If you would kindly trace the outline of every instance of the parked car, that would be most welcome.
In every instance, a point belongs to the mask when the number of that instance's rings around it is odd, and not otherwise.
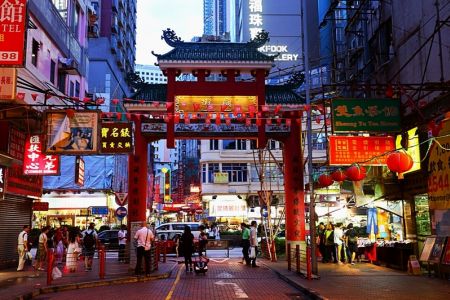
[[[119,230],[113,230],[115,229],[111,230],[105,230],[99,233],[98,234],[98,242],[104,245],[106,250],[116,250],[119,248],[118,245],[118,234]]]
[[[187,224],[191,229],[191,231],[194,236],[195,239],[197,239],[200,233],[199,227],[201,224],[197,222],[175,222],[171,223],[167,223],[161,224],[160,225],[156,227],[156,232],[158,233],[161,231],[184,231],[184,228]]]

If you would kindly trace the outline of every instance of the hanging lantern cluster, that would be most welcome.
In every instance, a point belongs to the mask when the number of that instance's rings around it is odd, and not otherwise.
[[[397,173],[398,175],[398,179],[403,179],[403,173],[411,169],[414,163],[412,157],[408,154],[402,151],[397,151],[395,152],[390,154],[387,158],[386,162],[389,169],[393,172]]]
[[[344,170],[340,169],[339,169],[335,171],[331,174],[331,176],[333,180],[341,183],[347,179],[347,175],[346,175]]]
[[[333,184],[334,182],[334,181],[331,175],[327,174],[323,174],[319,176],[318,181],[320,187],[327,187]]]
[[[319,176],[317,182],[321,188],[331,186],[335,181],[341,183],[346,180],[353,181],[358,181],[363,180],[366,176],[366,171],[365,167],[359,165],[359,164],[355,164],[344,170],[340,169],[336,170],[330,174],[325,173]]]

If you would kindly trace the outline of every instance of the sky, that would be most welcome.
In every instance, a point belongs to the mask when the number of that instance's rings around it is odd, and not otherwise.
[[[137,39],[136,46],[137,50],[136,59],[136,64],[149,64],[153,65],[156,61],[156,57],[151,54],[151,50],[158,54],[163,54],[173,49],[165,43],[161,38],[162,30],[170,28],[183,40],[189,42],[193,36],[201,36],[203,31],[203,0],[137,0]]]

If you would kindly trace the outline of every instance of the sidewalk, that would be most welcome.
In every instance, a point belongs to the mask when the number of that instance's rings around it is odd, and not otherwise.
[[[393,299],[398,300],[403,299],[407,300],[418,299],[450,299],[450,282],[447,280],[427,277],[426,275],[419,276],[415,276],[402,272],[368,263],[358,263],[354,265],[344,264],[343,265],[318,263],[319,275],[320,279],[308,280],[294,271],[288,271],[287,262],[285,261],[272,262],[265,260],[263,264],[278,274],[282,279],[298,288],[314,299],[325,299],[338,300],[343,299],[348,300],[355,299]]]
[[[93,270],[88,272],[84,272],[83,262],[79,261],[78,270],[74,273],[63,273],[62,277],[52,281],[51,285],[47,287],[47,273],[43,271],[35,271],[31,266],[27,266],[26,271],[18,272],[14,269],[0,270],[0,299],[30,299],[40,294],[83,288],[91,287],[112,285],[142,281],[152,280],[170,277],[172,271],[178,263],[170,256],[165,264],[159,261],[158,270],[152,273],[150,277],[138,277],[134,275],[132,269],[130,273],[129,264],[120,263],[115,259],[111,258],[106,260],[105,276],[104,280],[99,278],[99,268],[98,259],[94,259]],[[59,269],[62,270],[62,265]]]

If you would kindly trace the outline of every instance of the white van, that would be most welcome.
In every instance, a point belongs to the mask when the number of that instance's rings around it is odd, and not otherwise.
[[[199,225],[200,227],[201,223],[195,222],[174,222],[172,223],[163,223],[156,227],[156,232],[158,233],[164,231],[175,231],[173,230],[180,231],[184,231],[184,228],[186,225],[190,227],[193,235],[195,239],[198,239],[200,232]]]

